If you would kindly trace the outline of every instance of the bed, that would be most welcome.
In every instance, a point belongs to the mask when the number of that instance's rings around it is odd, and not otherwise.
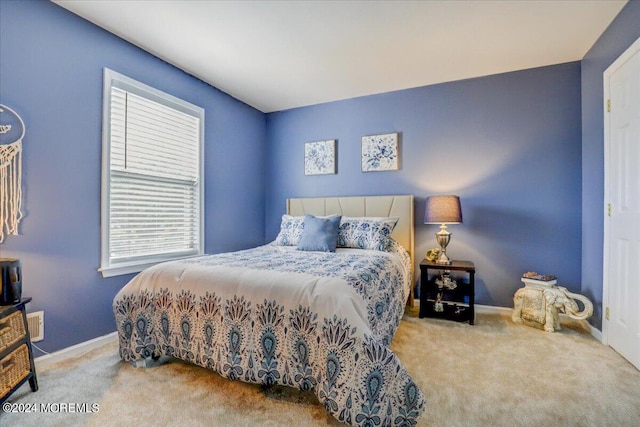
[[[365,196],[349,197],[289,199],[277,239],[266,245],[242,251],[191,258],[159,264],[140,273],[115,296],[113,304],[122,360],[134,363],[162,356],[170,356],[214,370],[226,378],[269,386],[277,384],[312,391],[330,414],[343,423],[351,425],[415,425],[424,408],[424,396],[397,357],[388,347],[403,315],[405,304],[412,304],[413,242],[413,196]],[[340,226],[334,251],[317,250],[318,238],[310,235],[313,224]]]

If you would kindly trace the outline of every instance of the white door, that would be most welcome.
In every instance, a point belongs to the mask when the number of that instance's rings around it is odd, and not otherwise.
[[[605,318],[603,322],[603,337],[608,344],[640,370],[640,38],[605,72],[604,77],[606,107],[605,120],[605,203],[604,282]]]

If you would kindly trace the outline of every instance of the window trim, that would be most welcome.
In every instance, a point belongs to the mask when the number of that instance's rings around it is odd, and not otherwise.
[[[204,254],[204,196],[205,192],[204,183],[204,126],[205,110],[200,107],[142,83],[105,67],[103,71],[103,107],[102,130],[101,195],[101,256],[99,270],[104,278],[109,277],[139,272],[158,263],[171,260],[188,258]],[[171,256],[163,255],[151,256],[130,262],[112,263],[110,257],[110,243],[109,239],[110,223],[110,192],[111,170],[110,164],[111,156],[111,128],[110,124],[111,112],[111,87],[119,88],[199,118],[199,178],[198,182],[199,200],[199,240],[196,254],[184,256]]]

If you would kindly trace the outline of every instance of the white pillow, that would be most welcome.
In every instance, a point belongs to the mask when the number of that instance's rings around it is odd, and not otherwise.
[[[286,246],[297,246],[301,237],[304,226],[304,216],[292,216],[285,214],[282,217],[280,231],[275,240],[275,245]]]
[[[398,217],[342,217],[338,236],[337,247],[355,248],[377,250],[385,250],[389,243],[388,240],[399,219]]]

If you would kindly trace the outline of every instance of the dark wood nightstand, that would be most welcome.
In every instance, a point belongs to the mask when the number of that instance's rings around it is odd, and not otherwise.
[[[474,306],[475,290],[475,267],[472,261],[453,261],[449,265],[433,263],[424,259],[420,264],[421,273],[420,290],[420,306],[419,317],[433,317],[459,321],[468,321],[473,326],[475,314]]]
[[[25,309],[25,305],[32,300],[29,296],[12,305],[0,306],[0,404],[6,401],[10,395],[28,380],[32,391],[38,391],[38,386],[32,348],[28,328]]]

